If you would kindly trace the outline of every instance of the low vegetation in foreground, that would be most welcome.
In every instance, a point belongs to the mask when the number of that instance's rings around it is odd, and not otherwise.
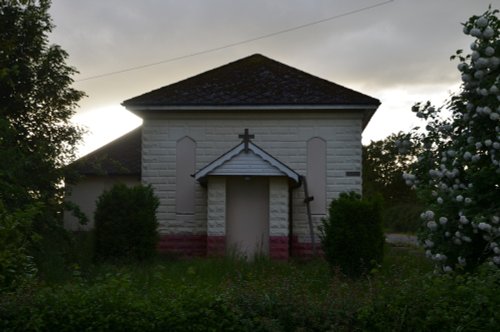
[[[0,331],[66,331],[70,330],[129,331],[376,331],[422,331],[439,330],[490,331],[500,327],[500,299],[497,295],[500,290],[500,274],[497,269],[483,268],[477,275],[435,276],[430,265],[418,248],[386,248],[385,263],[373,269],[367,276],[354,280],[348,279],[331,270],[324,260],[280,262],[259,259],[251,263],[235,259],[206,259],[176,260],[164,258],[142,263],[92,265],[85,269],[75,266],[72,275],[63,280],[48,280],[26,286],[13,293],[2,293],[0,303]]]

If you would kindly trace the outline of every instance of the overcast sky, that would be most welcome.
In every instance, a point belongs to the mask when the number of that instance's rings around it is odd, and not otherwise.
[[[459,48],[468,49],[472,39],[463,34],[461,24],[474,14],[482,14],[494,0],[250,0],[90,0],[80,1],[54,0],[50,12],[56,26],[51,36],[51,41],[62,46],[70,54],[68,62],[79,70],[75,86],[89,96],[81,101],[75,121],[88,127],[89,132],[79,153],[87,153],[139,125],[141,121],[119,105],[124,100],[252,54],[259,53],[312,74],[364,93],[381,100],[382,104],[363,134],[363,143],[383,138],[394,132],[409,129],[417,123],[409,109],[415,102],[431,100],[438,104],[459,86],[459,73],[456,69],[457,63],[448,59]],[[330,18],[324,22],[270,37],[239,44],[240,42]],[[173,59],[181,59],[118,74],[89,79],[95,76]],[[210,52],[202,52],[232,44],[237,45]],[[204,54],[188,56],[200,52]]]

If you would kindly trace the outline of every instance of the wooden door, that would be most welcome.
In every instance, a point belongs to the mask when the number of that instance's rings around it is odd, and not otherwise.
[[[256,176],[252,177],[235,176],[226,178],[226,236],[228,254],[234,254],[243,256],[250,260],[254,259],[256,255],[268,255],[269,251],[269,179],[266,177],[260,177]]]

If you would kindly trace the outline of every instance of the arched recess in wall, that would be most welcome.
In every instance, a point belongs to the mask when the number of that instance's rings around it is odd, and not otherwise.
[[[176,214],[194,214],[195,210],[195,192],[196,184],[194,179],[191,175],[195,173],[195,164],[196,142],[190,137],[186,136],[177,141],[176,150]]]
[[[309,194],[314,197],[310,204],[312,214],[326,214],[326,141],[319,137],[315,137],[308,140],[307,145],[307,179]]]

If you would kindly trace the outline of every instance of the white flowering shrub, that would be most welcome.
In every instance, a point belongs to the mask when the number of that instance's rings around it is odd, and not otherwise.
[[[472,16],[464,25],[463,32],[475,39],[471,44],[471,53],[466,55],[460,50],[451,58],[459,60],[458,69],[461,73],[462,84],[459,92],[452,96],[444,107],[436,108],[428,103],[415,105],[412,110],[427,123],[424,134],[417,127],[407,136],[406,145],[416,145],[423,149],[411,173],[403,174],[407,184],[416,187],[427,208],[421,215],[424,226],[420,236],[428,257],[434,260],[441,271],[447,272],[459,269],[470,270],[487,261],[500,268],[500,22],[497,10],[490,9],[481,16]]]

